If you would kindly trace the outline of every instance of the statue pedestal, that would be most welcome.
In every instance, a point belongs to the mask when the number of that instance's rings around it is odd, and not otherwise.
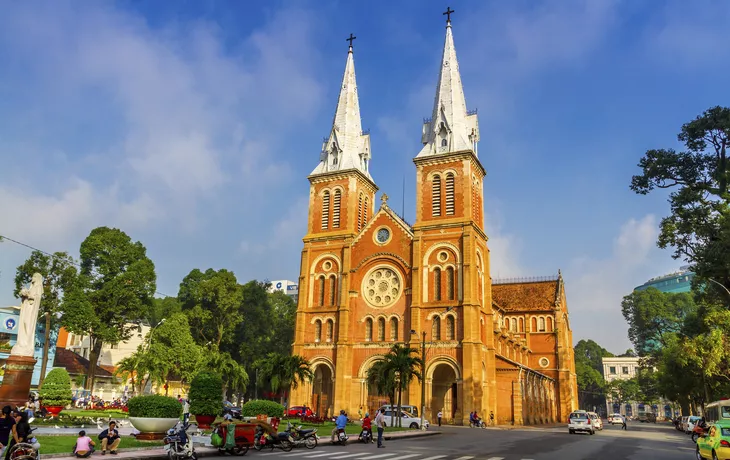
[[[28,400],[34,367],[37,360],[32,357],[11,355],[6,361],[5,370],[2,383],[0,386],[0,406],[9,405],[13,407],[24,405]]]

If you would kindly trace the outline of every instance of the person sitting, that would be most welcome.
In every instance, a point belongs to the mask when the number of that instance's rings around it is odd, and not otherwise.
[[[362,429],[360,436],[361,438],[366,431],[369,435],[371,443],[374,443],[374,441],[372,433],[371,420],[369,417],[369,413],[366,412],[364,417],[362,420]]]
[[[108,429],[103,430],[98,436],[98,439],[101,441],[102,455],[106,455],[106,450],[109,449],[112,455],[117,455],[117,449],[121,441],[119,434],[116,428],[116,422],[110,421]]]
[[[341,410],[340,413],[335,422],[335,427],[332,431],[332,437],[331,441],[334,443],[337,439],[337,435],[341,430],[344,431],[348,420],[347,419],[346,412],[343,410]]]
[[[475,423],[474,412],[470,412],[469,417],[470,426],[474,426]]]
[[[73,452],[77,458],[89,458],[94,451],[95,442],[91,438],[87,436],[85,431],[81,430],[78,435],[75,446]]]
[[[474,421],[474,425],[475,427],[479,427],[481,422],[480,418],[478,416],[477,411],[474,411],[473,413]]]

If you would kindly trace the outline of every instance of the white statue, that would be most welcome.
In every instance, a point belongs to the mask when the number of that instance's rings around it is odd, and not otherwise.
[[[20,316],[19,320],[17,340],[11,351],[11,355],[33,357],[35,349],[35,336],[37,319],[43,291],[43,276],[39,273],[35,273],[32,278],[30,287],[21,289],[20,293],[20,297],[22,301],[20,308]]]

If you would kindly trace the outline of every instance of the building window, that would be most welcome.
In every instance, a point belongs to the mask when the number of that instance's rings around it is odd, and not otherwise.
[[[440,317],[438,316],[434,316],[432,322],[432,340],[440,340],[441,338],[441,330]]]
[[[437,267],[434,270],[434,294],[433,298],[436,302],[441,300],[441,269]]]
[[[454,293],[455,289],[454,282],[454,267],[447,267],[446,271],[447,277],[447,296],[448,300],[454,300]]]
[[[438,175],[434,175],[432,181],[432,216],[435,217],[441,216],[441,177]]]
[[[455,181],[453,172],[446,175],[446,215],[455,215],[454,190],[454,183]]]
[[[321,228],[324,230],[328,229],[329,220],[330,202],[330,195],[329,191],[325,191],[323,195],[322,204],[322,213]]]
[[[445,139],[442,139],[441,144],[442,147],[447,147],[448,143],[447,139],[443,138]]]
[[[368,318],[365,323],[365,337],[366,341],[372,341],[373,326],[373,322],[372,319]]]
[[[369,202],[368,196],[364,198],[363,215],[363,227],[367,224],[368,220]]]
[[[545,318],[541,317],[538,320],[538,331],[541,332],[545,332],[546,328],[545,323]]]
[[[453,316],[449,315],[446,319],[446,328],[447,328],[446,332],[447,340],[455,340],[455,320]]]
[[[330,281],[329,286],[329,305],[335,305],[335,301],[336,295],[335,297],[336,289],[336,278],[337,277],[333,276],[328,280]]]
[[[357,228],[358,232],[362,229],[362,225],[363,197],[361,193],[358,200],[358,217]]]
[[[341,194],[341,190],[336,190],[334,194],[333,207],[333,223],[332,228],[339,228],[340,220],[340,212]]]
[[[517,320],[516,318],[512,318],[511,323],[511,327],[510,329],[511,331],[516,333],[518,329],[517,326]]]
[[[112,344],[110,345],[110,349],[114,350],[119,348],[119,344],[117,342],[116,344]]]
[[[315,323],[315,342],[320,342],[321,340],[322,324],[320,320],[316,320]]]
[[[333,321],[331,320],[327,320],[326,327],[326,338],[327,342],[331,342],[333,337]]]
[[[524,319],[520,317],[518,321],[519,322],[518,327],[518,331],[520,332],[524,332]]]
[[[622,374],[626,375],[629,374],[629,367],[625,366],[623,366],[622,369]]]
[[[547,330],[548,332],[552,332],[554,328],[553,324],[553,320],[552,317],[548,317],[547,320]]]
[[[324,305],[325,293],[325,280],[324,276],[321,276],[318,280],[318,286],[319,290],[318,295],[318,306],[322,306]]]
[[[615,375],[616,373],[616,367],[614,366],[610,366],[609,369],[609,374],[611,375]]]
[[[383,318],[379,318],[378,321],[378,340],[382,342],[383,341],[385,341],[385,319]]]
[[[396,318],[391,318],[390,322],[391,332],[391,336],[390,334],[391,341],[397,341],[398,339],[398,319]]]

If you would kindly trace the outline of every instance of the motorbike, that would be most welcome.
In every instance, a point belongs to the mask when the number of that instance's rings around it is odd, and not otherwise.
[[[344,429],[337,429],[337,434],[336,441],[332,441],[332,444],[336,445],[338,444],[342,445],[346,445],[348,438],[348,437]]]
[[[276,433],[272,435],[265,432],[264,428],[259,424],[256,429],[256,433],[254,437],[254,449],[259,451],[268,446],[272,452],[274,448],[279,448],[287,453],[293,449],[293,438],[288,432]]]
[[[485,422],[481,419],[477,419],[470,422],[469,426],[473,428],[486,428],[486,426]]]
[[[180,423],[173,428],[167,431],[167,435],[164,439],[164,447],[169,460],[178,459],[188,459],[197,460],[197,455],[193,444],[192,437],[187,434],[187,430],[190,425],[188,424],[184,424],[180,427]]]
[[[11,449],[9,456],[10,460],[40,460],[40,444],[32,433],[37,429],[35,428],[31,428],[29,433],[27,442],[15,444]],[[31,423],[35,419],[31,417],[28,422]]]
[[[372,435],[371,430],[363,430],[360,434],[358,438],[359,440],[360,441],[367,444],[372,442]]]
[[[317,429],[309,429],[303,430],[301,425],[295,428],[290,422],[287,422],[287,428],[286,433],[290,434],[294,444],[294,447],[304,446],[309,449],[312,449],[316,447],[318,443]]]
[[[692,443],[696,443],[698,438],[701,437],[709,431],[709,427],[703,427],[698,424],[694,426],[691,436]]]

